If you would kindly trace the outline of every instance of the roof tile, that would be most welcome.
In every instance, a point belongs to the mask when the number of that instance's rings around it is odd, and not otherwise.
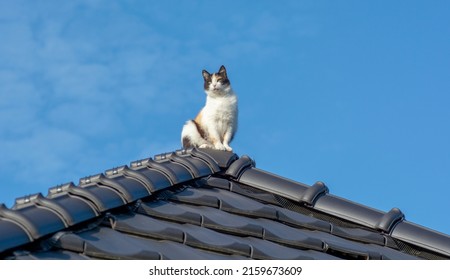
[[[241,255],[245,257],[251,257],[252,250],[251,246],[235,237],[202,227],[200,227],[188,224],[182,226],[176,224],[173,226],[180,228],[182,227],[186,235],[185,244],[190,246],[207,250],[211,250],[217,252],[225,254],[234,254]]]
[[[123,214],[116,216],[112,216],[111,227],[115,230],[122,232],[140,236],[151,237],[151,238],[164,240],[164,239],[182,243],[185,238],[185,234],[183,230],[177,228],[172,226],[172,224],[165,221],[156,219],[146,216],[139,214]]]
[[[64,229],[68,226],[60,215],[53,211],[47,208],[36,205],[35,202],[38,195],[33,195],[18,199],[12,209],[7,209],[4,205],[0,205],[0,216],[13,221],[23,227],[30,234],[33,239],[37,239],[57,231]]]
[[[212,159],[219,167],[223,169],[227,169],[231,164],[239,158],[237,155],[231,152],[217,150],[211,149],[191,149],[193,150],[188,150],[184,152],[190,153],[197,157],[208,158]]]
[[[256,168],[247,168],[240,176],[238,179],[238,182],[251,186],[255,188],[287,198],[298,202],[302,202],[302,198],[309,186],[302,184]]]
[[[169,155],[168,160],[174,163],[180,164],[181,165],[187,169],[188,169],[191,174],[192,178],[197,178],[209,175],[213,172],[214,172],[211,168],[207,163],[197,158],[191,157],[182,157],[176,154],[177,153],[173,153]]]
[[[110,179],[125,178],[136,181],[146,189],[146,195],[150,195],[152,193],[156,191],[153,182],[149,180],[149,178],[145,176],[141,173],[137,171],[131,169],[127,166],[126,165],[114,168],[105,171],[105,176]],[[142,188],[139,185],[138,189]]]
[[[148,159],[144,159],[137,161],[131,162],[131,169],[140,169],[143,167],[153,170],[158,171],[163,174],[169,181],[171,186],[172,185],[182,182],[184,180],[191,180],[192,176],[188,170],[178,164],[159,162],[155,161],[150,158],[146,158]]]
[[[80,186],[84,188],[95,186],[101,188],[105,188],[114,190],[117,193],[124,199],[126,203],[129,203],[150,195],[151,194],[143,184],[136,180],[122,175],[116,174],[115,175],[113,170],[109,176],[109,177],[104,176],[106,175],[100,174],[84,178],[80,180]]]
[[[148,242],[153,243],[151,240],[137,239],[110,229],[102,227],[98,227],[92,230],[78,233],[79,234],[70,233],[62,234],[56,241],[56,246],[60,248],[84,254],[91,257],[107,259],[161,259],[162,257],[160,253],[153,249],[153,246],[148,246]]]
[[[318,210],[325,213],[339,217],[374,229],[377,227],[384,216],[383,212],[355,203],[348,200],[331,195],[327,195],[319,198],[314,205],[314,209]]]
[[[242,157],[233,162],[228,168],[225,173],[227,175],[233,177],[233,178],[238,180],[242,173],[249,168],[254,167],[255,165],[254,161],[252,159],[247,156],[242,156]]]
[[[220,171],[220,167],[218,162],[212,157],[207,153],[200,151],[196,149],[192,149],[190,152],[191,157],[195,159],[199,159],[205,162],[209,167],[213,174]]]
[[[296,248],[286,246],[273,242],[261,239],[251,237],[247,237],[245,241],[253,247],[253,251],[252,258],[261,259],[266,259],[273,260],[271,259],[290,260],[298,260],[302,259],[307,260],[331,260],[339,258],[324,253],[312,250],[303,250]]]
[[[153,201],[155,202],[144,203],[140,204],[136,212],[147,215],[151,217],[156,217],[168,220],[184,223],[189,223],[198,225],[202,225],[202,215],[194,211],[190,208],[183,207],[174,203],[169,202],[165,201]]]
[[[384,246],[386,243],[386,238],[381,234],[380,233],[362,229],[358,228],[346,228],[339,226],[334,225],[332,228],[331,233],[334,235],[348,239],[349,239],[365,243],[370,243]]]
[[[215,251],[227,254],[237,254],[250,257],[251,251],[251,246],[239,242],[234,238],[206,228],[188,224],[181,225],[177,223],[156,219],[138,214],[135,215],[122,215],[114,218],[113,229],[117,230],[143,236],[147,236],[157,239],[165,239],[185,244],[193,247]]]
[[[73,195],[68,192],[68,185],[65,186],[59,186],[50,188],[47,196],[48,200],[43,200],[47,207],[51,208],[56,211],[63,215],[65,219],[69,225],[74,225],[78,223],[83,222],[96,217],[100,215],[95,206],[89,201],[80,197]],[[40,199],[40,203],[44,202]]]
[[[196,249],[182,244],[170,241],[158,241],[120,233],[111,229],[103,227],[99,227],[92,230],[75,234],[69,233],[61,236],[57,242],[57,246],[64,249],[76,250],[90,257],[106,259],[223,259],[225,257],[214,253]]]
[[[8,219],[0,218],[1,239],[0,242],[0,252],[7,250],[7,249],[22,245],[33,241],[30,233],[22,226],[16,222]],[[5,206],[0,205],[0,208],[3,208]]]
[[[440,233],[410,222],[403,221],[403,222],[397,224],[393,230],[391,236],[398,239],[409,243],[417,246],[425,248],[429,250],[438,252],[450,258],[450,238]]]
[[[150,192],[155,192],[169,187],[173,185],[173,182],[170,180],[176,180],[170,178],[170,176],[160,170],[154,169],[142,164],[142,161],[131,162],[131,167],[130,169],[145,178],[148,183],[150,187]]]
[[[208,206],[217,208],[229,212],[248,216],[263,217],[273,219],[277,219],[277,212],[274,208],[267,206],[252,199],[227,191],[219,189],[193,188],[189,188],[173,196],[171,199],[196,205]]]
[[[84,182],[84,186],[82,185],[78,187],[71,183],[67,184],[62,188],[67,192],[72,195],[77,196],[90,202],[95,206],[97,211],[101,212],[121,206],[125,205],[126,203],[125,199],[116,191],[114,189],[95,184],[88,184],[88,178],[84,178],[79,181]]]
[[[208,228],[226,232],[233,234],[255,236],[262,237],[263,233],[263,228],[259,225],[255,223],[255,219],[251,219],[246,217],[228,213],[214,208],[202,206],[176,205],[191,212],[196,213],[201,216],[202,221],[201,226]]]
[[[324,248],[324,244],[321,240],[316,237],[316,232],[311,231],[307,230],[302,230],[295,228],[273,221],[265,219],[256,219],[256,223],[263,227],[264,231],[263,238],[272,241],[294,247],[308,249],[313,249],[321,252]]]
[[[316,218],[304,215],[294,211],[276,206],[272,206],[278,211],[278,219],[282,222],[295,227],[301,227],[312,230],[318,230],[327,232],[331,232],[331,224],[328,222],[320,220]]]

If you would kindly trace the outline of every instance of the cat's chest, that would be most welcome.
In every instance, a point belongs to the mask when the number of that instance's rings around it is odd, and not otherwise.
[[[233,96],[228,98],[223,98],[215,100],[209,100],[203,110],[204,117],[205,117],[212,121],[232,121],[236,117],[237,109],[237,99]]]

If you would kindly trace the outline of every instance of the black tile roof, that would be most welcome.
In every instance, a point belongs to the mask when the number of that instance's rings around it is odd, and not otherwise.
[[[51,188],[47,196],[37,194],[17,199],[11,210],[0,203],[0,258],[5,259],[450,259],[450,236],[407,222],[403,213],[397,207],[386,213],[330,194],[326,185],[319,181],[311,186],[280,177],[255,167],[255,162],[247,156],[239,157],[233,153],[202,149],[191,149],[158,155],[154,157],[133,162],[129,165],[110,169],[101,174],[82,178],[77,186],[71,183]]]

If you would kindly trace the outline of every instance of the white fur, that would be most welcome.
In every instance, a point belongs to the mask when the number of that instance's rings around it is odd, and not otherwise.
[[[190,139],[191,144],[192,143],[196,143],[196,147],[197,146],[201,148],[213,148],[211,147],[210,147],[208,142],[203,138],[201,136],[197,129],[197,128],[193,120],[188,120],[183,127],[182,134],[182,139],[186,138]]]
[[[217,79],[217,77],[214,73],[211,78],[211,83],[208,89],[204,91],[207,93],[206,104],[200,112],[196,119],[196,123],[201,127],[205,134],[205,138],[202,137],[198,130],[196,125],[193,120],[188,121],[184,126],[182,132],[182,139],[189,139],[191,146],[202,148],[212,148],[222,150],[233,151],[229,144],[236,133],[238,122],[238,114],[237,97],[229,85],[223,85]]]
[[[227,94],[223,96],[216,96],[213,94],[208,94],[205,107],[202,110],[202,121],[201,123],[202,127],[206,132],[208,136],[207,140],[213,145],[215,149],[222,150],[232,151],[232,149],[229,145],[237,129],[237,116],[238,112],[237,103],[237,98],[233,91],[229,88]]]

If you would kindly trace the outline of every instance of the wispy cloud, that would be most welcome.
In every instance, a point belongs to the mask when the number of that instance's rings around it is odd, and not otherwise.
[[[191,18],[192,12],[204,11],[202,4],[197,6],[182,2],[176,14],[169,4],[156,6],[143,1],[133,5],[119,1],[86,1],[68,2],[50,1],[43,3],[9,1],[0,3],[0,61],[0,152],[1,202],[29,192],[45,191],[47,187],[106,169],[115,164],[124,164],[135,157],[179,148],[179,131],[185,119],[193,116],[204,101],[200,71],[204,67],[217,67],[224,62],[261,61],[267,56],[275,56],[280,32],[285,23],[267,13],[256,13],[250,17],[238,11],[217,18],[214,14]],[[4,191],[11,186],[15,188],[14,192]]]
[[[0,175],[2,182],[0,189],[1,201],[10,202],[13,197],[32,192],[44,191],[48,187],[92,173],[100,172],[111,164],[124,164],[134,155],[140,157],[152,141],[148,138],[158,125],[152,119],[162,119],[169,114],[168,110],[157,110],[163,107],[164,100],[177,99],[177,91],[171,90],[172,96],[164,96],[160,94],[162,88],[167,88],[170,73],[160,72],[161,58],[167,56],[160,45],[167,38],[155,32],[147,25],[113,5],[109,8],[82,5],[66,4],[46,7],[29,3],[11,2],[7,5],[3,2],[0,17],[0,35],[3,41],[0,45],[0,132]]]

